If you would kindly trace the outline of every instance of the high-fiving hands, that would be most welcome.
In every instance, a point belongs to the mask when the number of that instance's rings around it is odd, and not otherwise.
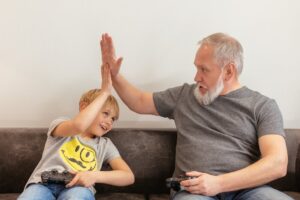
[[[109,66],[112,78],[114,78],[119,72],[120,68],[123,58],[121,57],[117,58],[115,54],[115,51],[112,39],[106,32],[104,35],[103,33],[101,39],[100,43],[102,55],[102,61],[103,65],[104,65],[108,64]]]

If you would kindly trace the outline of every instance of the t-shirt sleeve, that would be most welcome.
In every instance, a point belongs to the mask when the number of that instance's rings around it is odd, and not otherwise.
[[[183,89],[186,84],[185,85],[172,88],[168,89],[164,91],[156,92],[153,95],[153,99],[156,109],[160,116],[165,117],[172,119],[174,118],[173,114],[176,107],[178,101],[181,95]]]
[[[274,99],[269,99],[262,107],[259,113],[258,120],[258,129],[257,129],[259,137],[264,135],[271,134],[277,134],[281,135],[285,137],[285,135],[283,125],[283,121],[281,113],[279,108],[277,104]]]
[[[62,117],[57,119],[56,119],[53,121],[51,123],[48,130],[47,135],[48,137],[52,137],[51,133],[52,133],[55,128],[61,123],[70,119],[66,117]]]
[[[120,157],[120,154],[117,148],[116,147],[109,138],[106,138],[106,140],[107,150],[104,158],[104,162],[108,163],[111,160],[115,158]]]

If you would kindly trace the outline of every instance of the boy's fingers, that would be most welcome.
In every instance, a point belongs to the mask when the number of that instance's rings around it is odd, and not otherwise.
[[[79,178],[79,176],[77,175],[70,181],[72,182],[70,182],[66,185],[66,189],[67,188],[74,186],[77,182]]]
[[[103,69],[104,76],[105,75],[107,75],[109,69],[109,65],[107,62],[106,64],[104,64],[102,69]]]

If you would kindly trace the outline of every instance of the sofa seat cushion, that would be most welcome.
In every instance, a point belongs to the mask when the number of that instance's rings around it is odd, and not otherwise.
[[[144,194],[127,193],[104,193],[102,194],[96,194],[96,199],[99,200],[146,200],[145,196],[144,195]]]
[[[300,200],[300,192],[285,191],[283,192],[288,195],[294,199],[296,200]]]
[[[153,194],[149,195],[149,200],[169,200],[170,199],[169,194]]]
[[[21,194],[19,193],[0,193],[0,200],[16,200],[19,195]]]
[[[169,194],[152,194],[150,195],[149,196],[149,200],[169,200]],[[288,195],[294,199],[296,200],[300,200],[300,193],[298,192],[284,191],[284,193]]]
[[[126,200],[144,200],[146,199],[144,195],[143,194],[125,193],[107,193],[103,194],[96,194],[96,199],[99,200],[121,200],[119,199]],[[0,192],[0,200],[16,200],[20,193],[5,193],[1,194]]]

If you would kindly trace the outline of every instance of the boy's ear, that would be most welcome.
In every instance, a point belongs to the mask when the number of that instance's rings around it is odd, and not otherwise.
[[[79,109],[80,111],[86,108],[88,105],[86,102],[81,102],[79,106]]]

